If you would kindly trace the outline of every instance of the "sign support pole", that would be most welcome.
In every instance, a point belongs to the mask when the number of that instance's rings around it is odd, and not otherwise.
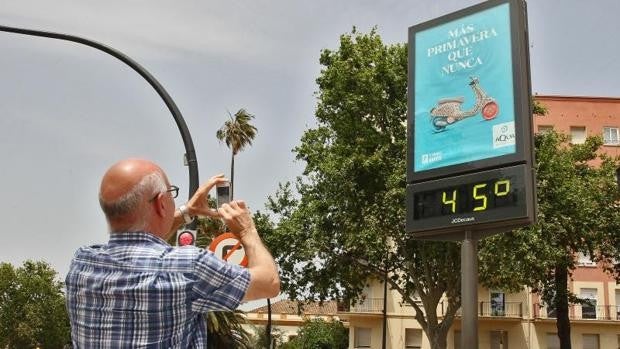
[[[478,315],[477,310],[478,296],[477,292],[478,280],[477,240],[472,236],[472,232],[468,230],[465,233],[461,248],[461,275],[462,273],[461,288],[462,320],[461,337],[461,348],[478,349]]]

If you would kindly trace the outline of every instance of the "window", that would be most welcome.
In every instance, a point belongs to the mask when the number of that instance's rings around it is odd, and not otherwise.
[[[555,306],[555,301],[556,303],[555,297],[555,293],[553,293],[551,298],[549,302],[544,305],[546,305],[547,317],[548,318],[556,318],[557,316],[557,312]]]
[[[505,316],[505,296],[503,292],[499,291],[491,291],[490,295],[491,315],[492,316]]]
[[[547,348],[550,349],[560,349],[560,342],[557,333],[546,333],[546,340]]]
[[[553,126],[551,125],[538,125],[538,133],[544,133],[549,132],[553,130]]]
[[[620,129],[617,127],[603,127],[603,134],[604,144],[607,145],[620,145]]]
[[[421,349],[422,345],[422,330],[416,329],[406,328],[405,331],[405,348],[408,349]]]
[[[556,318],[557,316],[557,312],[554,304],[548,304],[547,307],[547,318]]]
[[[597,289],[583,288],[580,291],[580,298],[581,298],[587,301],[581,306],[582,312],[582,319],[597,319],[596,305],[597,307]]]
[[[490,348],[493,349],[508,349],[508,332],[503,330],[499,330],[495,331],[491,331],[490,334]]]
[[[370,348],[371,346],[371,329],[369,328],[365,328],[355,327],[354,330],[354,348]]]
[[[578,256],[578,265],[581,266],[596,267],[596,263],[591,260],[590,256],[588,256],[584,254],[581,252],[579,252],[577,258]]]
[[[570,129],[571,143],[574,144],[581,144],[585,143],[586,137],[586,128],[583,126],[571,126]]]
[[[599,349],[599,335],[597,334],[583,334],[582,338],[583,344],[583,349]]]
[[[615,292],[615,306],[616,320],[620,320],[620,289],[616,289]],[[619,349],[620,349],[620,334],[619,336]]]
[[[373,294],[371,286],[367,284],[362,291],[362,296],[356,305],[354,306],[352,311],[369,312],[376,311],[375,307],[376,305],[373,298]]]

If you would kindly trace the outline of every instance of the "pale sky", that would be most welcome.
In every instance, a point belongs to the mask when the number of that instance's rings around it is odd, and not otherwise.
[[[279,182],[292,180],[303,170],[292,153],[304,130],[314,126],[316,79],[321,68],[318,61],[321,48],[337,49],[339,36],[355,26],[364,33],[375,25],[386,43],[406,42],[408,27],[477,3],[469,0],[355,1],[314,0],[192,1],[0,0],[0,25],[54,31],[86,37],[118,49],[139,62],[157,78],[175,100],[189,126],[196,149],[201,182],[216,173],[229,173],[230,151],[215,138],[215,132],[227,118],[227,110],[233,113],[243,106],[254,115],[258,134],[253,145],[236,158],[235,197],[245,199],[253,210],[263,209],[267,196],[274,193]],[[0,32],[0,184],[1,196],[0,260],[19,264],[26,259],[46,260],[64,277],[74,250],[82,245],[107,241],[107,227],[96,198],[101,175],[113,162],[126,157],[146,157],[161,165],[181,191],[176,205],[187,201],[188,175],[182,161],[184,150],[174,119],[151,87],[139,76],[115,58],[85,46],[54,40]],[[617,43],[619,0],[532,0],[528,3],[533,91],[542,94],[602,96],[620,97],[620,47]]]

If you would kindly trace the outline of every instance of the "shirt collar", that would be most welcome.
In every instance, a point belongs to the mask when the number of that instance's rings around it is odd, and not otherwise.
[[[152,244],[170,246],[167,242],[160,238],[152,234],[147,232],[140,231],[138,232],[114,232],[110,233],[109,244]]]

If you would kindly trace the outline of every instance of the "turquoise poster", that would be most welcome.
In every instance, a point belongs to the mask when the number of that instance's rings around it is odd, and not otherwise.
[[[507,3],[415,33],[414,46],[415,57],[414,90],[414,172],[418,172],[516,153],[515,118],[509,3]]]

